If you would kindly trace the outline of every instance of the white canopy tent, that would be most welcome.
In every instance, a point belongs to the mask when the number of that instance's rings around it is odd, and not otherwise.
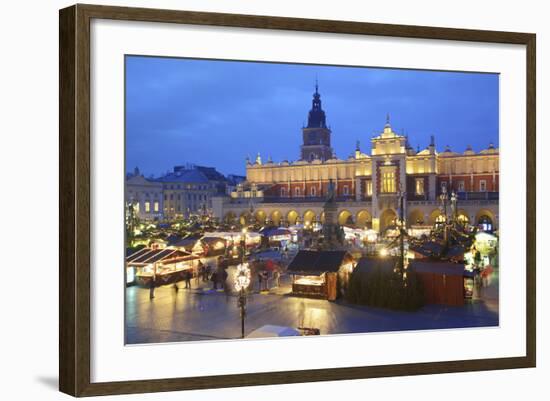
[[[265,325],[251,332],[246,338],[255,338],[276,337],[299,336],[302,334],[298,330],[291,327],[272,325]]]

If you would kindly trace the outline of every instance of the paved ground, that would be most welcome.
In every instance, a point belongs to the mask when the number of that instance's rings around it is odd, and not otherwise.
[[[246,333],[267,324],[295,327],[318,327],[322,334],[332,334],[468,327],[498,326],[498,274],[494,273],[487,287],[482,289],[478,299],[462,307],[452,307],[429,305],[416,312],[398,312],[348,304],[342,301],[332,302],[288,295],[289,288],[288,279],[283,279],[281,287],[273,289],[268,293],[255,293],[248,298],[246,325]],[[156,288],[154,300],[149,300],[149,289],[130,287],[126,289],[126,342],[130,344],[240,338],[240,320],[236,297],[211,289],[209,283],[197,283],[193,280],[193,288],[176,290],[171,286]]]

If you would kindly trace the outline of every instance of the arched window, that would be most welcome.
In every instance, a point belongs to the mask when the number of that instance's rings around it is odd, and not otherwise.
[[[316,189],[315,187],[311,187],[310,190],[310,196],[315,197],[316,195]]]
[[[285,187],[282,187],[280,191],[280,196],[282,197],[286,197],[287,194],[286,189]]]
[[[297,197],[301,195],[301,191],[299,187],[296,187],[295,190],[295,196],[297,196]]]

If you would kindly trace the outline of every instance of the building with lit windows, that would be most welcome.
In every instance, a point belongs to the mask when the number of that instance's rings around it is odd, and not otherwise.
[[[290,225],[308,222],[323,222],[323,204],[330,181],[334,185],[340,224],[371,228],[377,231],[382,231],[395,224],[398,213],[398,205],[401,192],[405,195],[404,214],[407,226],[427,226],[445,218],[441,198],[449,197],[454,193],[458,200],[457,214],[459,219],[488,230],[498,229],[499,151],[491,143],[486,150],[476,153],[469,146],[460,154],[447,147],[441,152],[437,152],[434,135],[430,139],[428,146],[422,150],[415,150],[409,145],[408,138],[393,131],[388,115],[382,131],[371,139],[371,154],[362,152],[358,141],[352,155],[346,159],[340,159],[335,156],[331,145],[331,131],[326,122],[326,116],[321,103],[321,96],[316,85],[307,125],[302,130],[302,142],[299,160],[275,163],[271,159],[263,163],[259,154],[255,161],[246,160],[246,181],[238,185],[229,197],[214,197],[213,202],[214,215],[221,219],[239,221],[242,225],[252,220],[280,225]]]
[[[136,167],[134,174],[128,174],[126,182],[126,203],[132,203],[137,217],[143,220],[155,220],[185,218],[192,214],[199,214],[212,209],[212,196],[226,193],[226,178],[214,168],[194,165],[185,166],[175,166],[173,170],[157,178],[145,178]]]
[[[127,175],[126,180],[126,203],[133,205],[135,216],[142,220],[150,220],[161,219],[163,215],[164,205],[163,185],[151,179],[145,178],[136,167],[132,173]]]

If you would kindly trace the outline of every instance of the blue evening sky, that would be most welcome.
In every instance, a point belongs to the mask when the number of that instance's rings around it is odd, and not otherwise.
[[[346,158],[354,151],[356,142],[360,140],[362,152],[370,152],[370,137],[382,130],[389,112],[394,131],[407,134],[412,147],[423,149],[427,146],[431,135],[435,135],[436,147],[441,152],[447,144],[455,151],[462,152],[469,144],[477,151],[486,148],[491,141],[498,147],[499,133],[499,79],[497,74],[464,73],[309,65],[127,56],[126,62],[126,166],[129,172],[137,165],[146,176],[163,174],[174,166],[189,163],[215,167],[224,174],[245,174],[245,156],[254,158],[259,151],[264,162],[270,155],[275,162],[298,159],[302,139],[301,128],[306,123],[317,77],[323,107],[332,130],[332,144],[338,158]]]

